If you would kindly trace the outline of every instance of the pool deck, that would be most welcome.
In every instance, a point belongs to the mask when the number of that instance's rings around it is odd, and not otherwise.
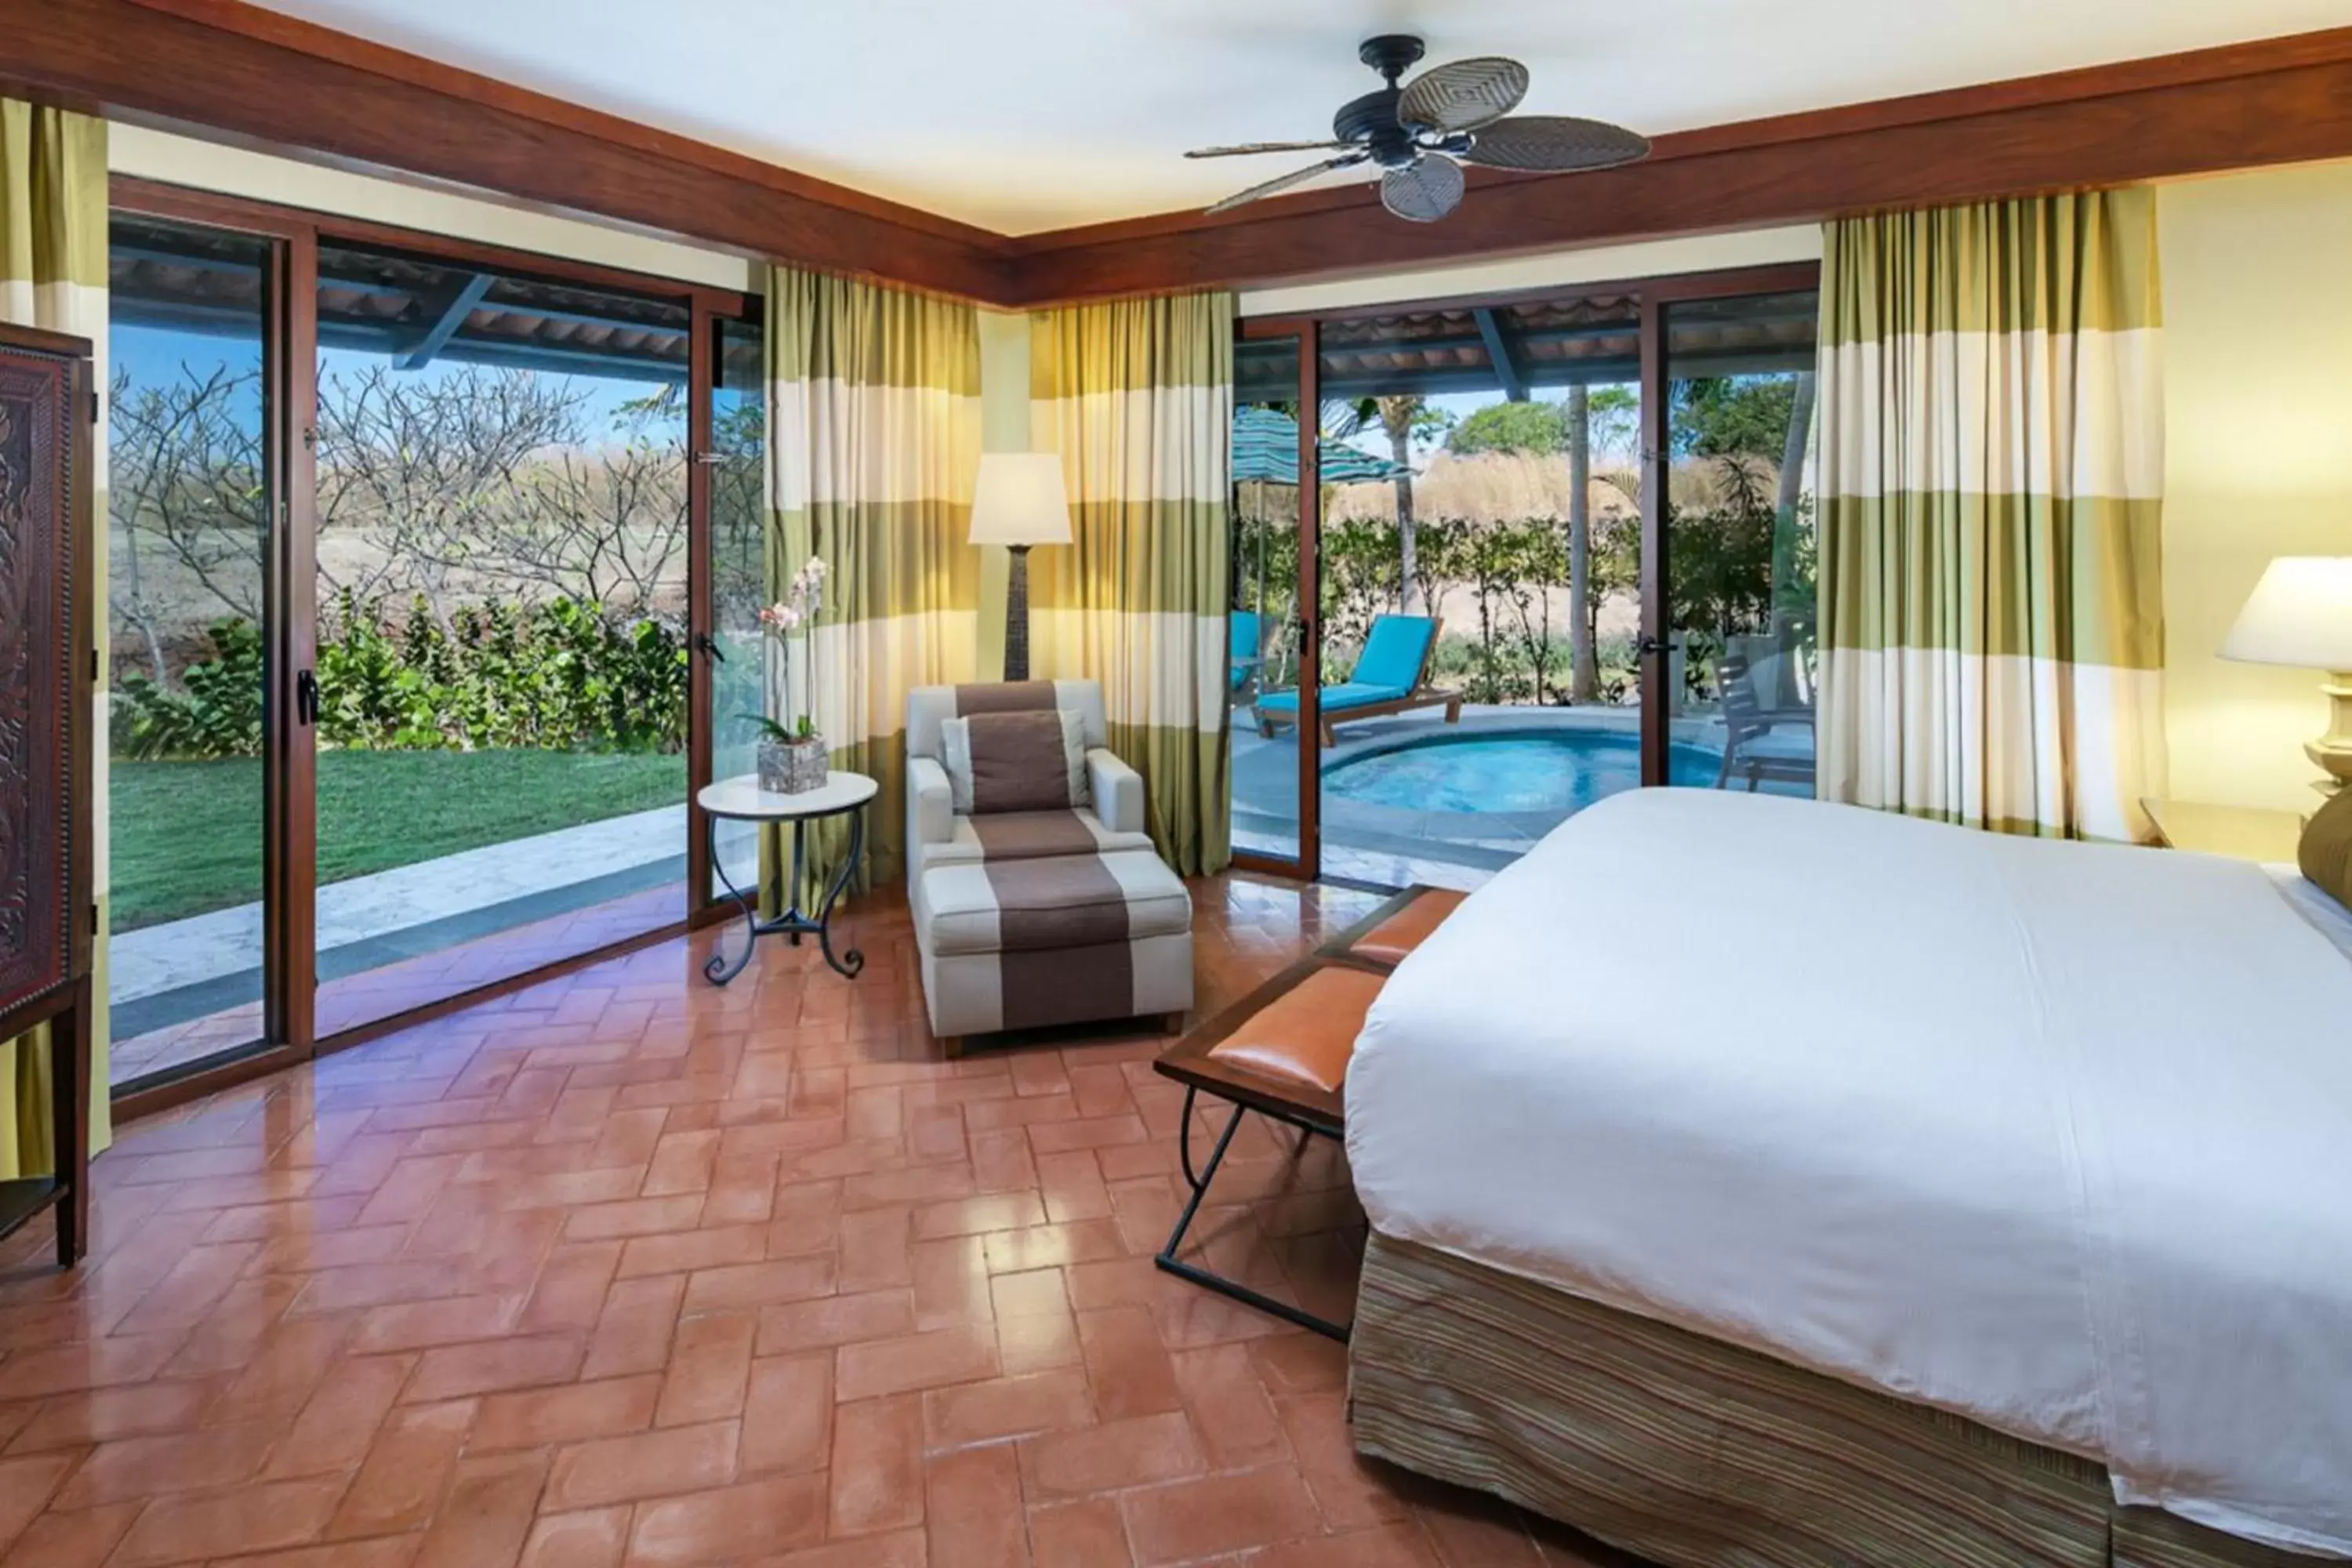
[[[1519,858],[1575,809],[1528,812],[1468,812],[1409,809],[1350,800],[1326,790],[1320,806],[1325,875],[1391,884],[1418,880],[1450,886],[1475,886]],[[1326,772],[1412,742],[1434,738],[1489,739],[1566,731],[1639,736],[1640,711],[1628,706],[1556,707],[1483,705],[1464,707],[1459,723],[1448,726],[1435,710],[1344,723],[1321,765]],[[1258,734],[1246,708],[1234,710],[1233,732],[1234,827],[1236,846],[1295,854],[1297,832],[1296,732],[1286,729],[1270,740]],[[1720,755],[1724,734],[1721,720],[1712,713],[1693,713],[1670,721],[1669,742]],[[1811,794],[1801,786],[1767,784],[1768,794]]]

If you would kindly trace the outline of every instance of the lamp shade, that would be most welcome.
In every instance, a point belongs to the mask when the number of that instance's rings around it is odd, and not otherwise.
[[[2352,670],[2352,557],[2287,556],[2272,560],[2221,646],[2221,656],[2231,660],[2282,665],[2331,671]]]
[[[1069,543],[1072,533],[1061,458],[1055,453],[988,453],[982,455],[971,512],[969,543],[1015,546]]]

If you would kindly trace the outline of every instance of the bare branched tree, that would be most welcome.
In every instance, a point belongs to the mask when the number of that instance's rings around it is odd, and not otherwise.
[[[170,644],[220,616],[260,616],[268,494],[263,458],[260,373],[183,367],[179,376],[157,384],[134,384],[127,371],[115,375],[110,391],[110,523],[121,540],[110,580],[110,608],[117,625],[140,638],[155,680],[168,676]]]

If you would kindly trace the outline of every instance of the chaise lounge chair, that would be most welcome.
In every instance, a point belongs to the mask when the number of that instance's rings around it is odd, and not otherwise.
[[[1728,788],[1735,775],[1744,778],[1749,794],[1766,781],[1811,785],[1816,772],[1813,710],[1807,706],[1783,706],[1778,700],[1781,669],[1776,658],[1751,663],[1741,653],[1727,653],[1718,663],[1726,731],[1725,748],[1715,788]]]
[[[1446,723],[1459,722],[1461,694],[1424,685],[1443,623],[1436,617],[1382,614],[1374,620],[1349,680],[1321,689],[1321,741],[1326,747],[1336,745],[1336,724],[1427,707],[1443,706]],[[1298,694],[1294,690],[1262,695],[1254,706],[1260,734],[1270,738],[1278,725],[1298,723]]]

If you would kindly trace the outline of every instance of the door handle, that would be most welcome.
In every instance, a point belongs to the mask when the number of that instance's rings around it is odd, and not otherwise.
[[[1672,638],[1663,639],[1644,635],[1637,640],[1634,650],[1638,657],[1662,656],[1673,652],[1677,646]]]
[[[714,637],[707,632],[694,634],[692,644],[696,650],[720,663],[726,662],[726,658]]]
[[[306,668],[298,672],[296,679],[296,704],[298,722],[307,726],[315,726],[318,718],[319,707],[319,686],[313,670]]]

